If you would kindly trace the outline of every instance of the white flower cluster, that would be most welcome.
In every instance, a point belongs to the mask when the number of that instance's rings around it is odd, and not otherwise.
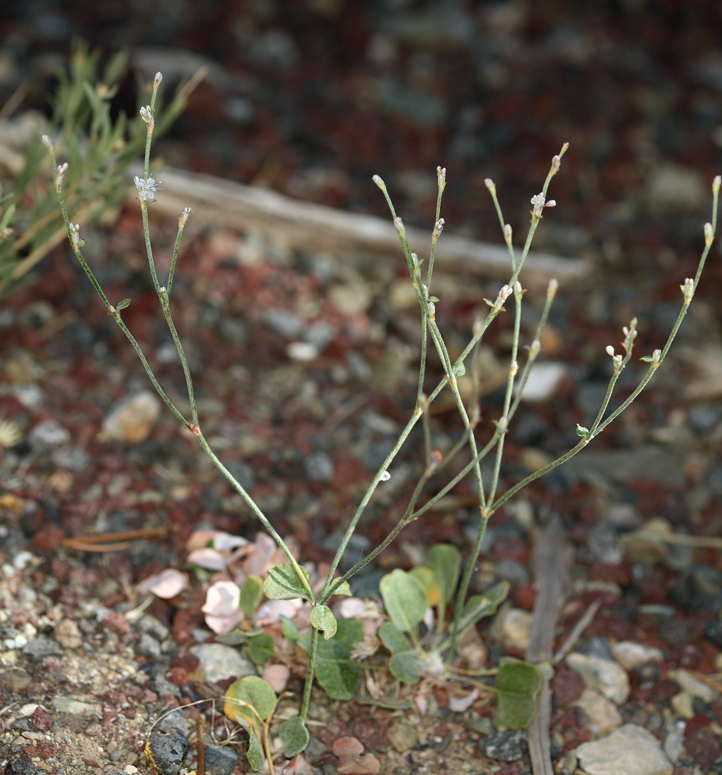
[[[140,200],[150,202],[155,201],[155,194],[157,189],[160,185],[160,181],[150,177],[146,180],[135,175],[134,182],[139,194]]]
[[[140,115],[142,119],[148,126],[148,131],[151,132],[153,131],[155,124],[153,115],[151,107],[149,105],[140,109]]]

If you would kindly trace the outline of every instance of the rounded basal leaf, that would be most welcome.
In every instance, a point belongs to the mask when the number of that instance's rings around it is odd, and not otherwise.
[[[280,726],[278,730],[279,735],[283,744],[283,754],[286,758],[290,759],[296,756],[306,749],[310,738],[308,730],[304,722],[300,716],[296,716],[283,722]]]
[[[347,700],[354,698],[361,673],[361,669],[351,661],[351,653],[355,645],[363,639],[363,624],[357,620],[341,618],[337,620],[338,630],[336,636],[329,640],[319,640],[317,645],[316,666],[316,676],[319,684],[332,699]],[[301,644],[306,636],[301,639]]]
[[[440,590],[433,573],[429,567],[419,566],[414,568],[409,572],[425,591],[427,599],[427,606],[435,606],[439,603],[440,597]]]
[[[427,595],[420,583],[410,574],[398,569],[380,579],[380,589],[386,611],[397,628],[404,632],[412,630],[423,618],[428,607]]]
[[[263,582],[260,577],[253,575],[249,575],[243,583],[240,589],[240,596],[239,607],[251,621],[263,595]]]
[[[265,632],[261,632],[250,639],[250,643],[248,647],[248,658],[256,665],[265,665],[275,654],[273,639],[271,635]]]
[[[343,581],[342,583],[336,586],[333,590],[333,595],[352,596],[352,592],[349,584],[347,581]]]
[[[267,720],[272,714],[276,706],[277,698],[271,686],[261,678],[256,676],[247,676],[234,682],[226,691],[226,704],[223,712],[232,719],[234,712],[248,718],[249,714],[244,711],[243,705],[235,705],[235,711],[233,700],[237,700],[252,707],[263,721]]]
[[[337,623],[336,619],[331,611],[327,606],[318,604],[312,610],[310,616],[310,621],[313,627],[322,632],[325,640],[331,639],[336,634],[337,628]]]
[[[421,677],[421,664],[411,644],[405,634],[393,624],[387,621],[379,630],[379,637],[384,646],[392,653],[389,668],[394,676],[400,681],[410,683],[417,683]]]
[[[248,748],[246,755],[252,772],[262,773],[264,770],[264,765],[265,761],[260,743],[254,729],[244,717],[237,714],[231,717],[247,731],[249,739]]]
[[[442,608],[446,608],[454,595],[458,582],[461,564],[461,554],[455,545],[448,544],[438,544],[433,546],[426,558],[424,565],[431,570],[439,588],[440,600],[439,604]]]
[[[542,680],[536,667],[527,663],[519,661],[511,661],[502,665],[499,669],[495,686],[497,697],[497,718],[505,726],[511,729],[527,728],[531,722],[535,711],[536,703],[536,696],[542,687]]]
[[[292,600],[300,597],[308,599],[308,591],[299,577],[293,565],[287,563],[269,569],[268,576],[264,582],[263,587],[263,591],[269,599],[276,600]],[[300,569],[308,583],[308,573],[302,566]]]
[[[482,595],[477,595],[470,597],[464,607],[459,628],[459,633],[468,627],[475,624],[482,618],[494,614],[501,603],[507,597],[510,587],[508,581],[502,581],[490,588]]]

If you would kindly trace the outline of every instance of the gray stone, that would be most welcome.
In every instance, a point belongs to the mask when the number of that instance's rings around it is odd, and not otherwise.
[[[204,670],[206,680],[213,683],[230,678],[239,678],[249,675],[257,675],[257,669],[252,663],[244,659],[236,649],[222,644],[204,644],[191,649],[191,653],[198,657]]]
[[[290,311],[282,309],[269,309],[264,312],[262,318],[265,325],[276,333],[287,339],[293,339],[299,336],[303,326],[303,322],[298,315]]]
[[[527,732],[524,730],[514,730],[490,735],[480,740],[479,745],[487,757],[495,760],[509,762],[518,761],[527,757],[528,751]]]
[[[186,736],[188,732],[188,722],[187,709],[180,707],[170,712],[162,717],[155,726],[155,730],[163,733],[175,735]]]
[[[630,670],[636,667],[652,662],[661,662],[663,658],[663,653],[661,649],[645,646],[642,644],[631,641],[620,641],[612,646],[612,654],[615,660],[621,664],[625,669]]]
[[[588,450],[582,455],[575,456],[564,465],[567,473],[581,479],[596,479],[603,478],[616,483],[625,484],[638,479],[645,479],[664,484],[670,488],[683,487],[686,482],[681,456],[671,451],[654,446],[649,445],[637,447],[633,450],[626,449],[603,451]]]
[[[69,431],[56,420],[51,418],[42,421],[35,425],[28,434],[28,439],[32,447],[37,450],[41,450],[59,446],[68,442],[71,438]]]
[[[178,775],[185,759],[188,748],[188,743],[185,737],[178,735],[152,734],[148,743],[148,750],[154,764],[153,770],[161,775]]]
[[[612,661],[614,658],[607,638],[600,636],[593,636],[582,641],[578,646],[576,651],[587,656],[591,656],[598,657],[605,660]]]
[[[205,747],[205,768],[207,775],[232,775],[233,772],[240,758],[236,751],[230,746],[214,746],[210,745]]]
[[[722,593],[722,570],[709,566],[699,565],[689,569],[681,574],[669,592],[670,599],[677,605],[686,610],[698,610],[707,606]]]
[[[640,726],[633,724],[627,724],[612,732],[609,736],[598,741],[583,744],[575,750],[583,772],[589,775],[666,775],[672,774],[673,766],[655,736]]]
[[[56,696],[52,701],[53,705],[58,712],[79,715],[96,715],[102,718],[102,713],[100,705],[85,703],[68,696]]]
[[[179,685],[174,684],[166,679],[162,672],[158,672],[151,680],[150,686],[153,691],[161,697],[168,695],[175,697],[180,697],[181,694]],[[168,730],[160,730],[164,732]]]
[[[614,526],[610,522],[604,521],[600,521],[595,524],[591,530],[588,537],[588,546],[592,554],[598,561],[606,564],[615,565],[619,564],[623,560],[624,552],[618,534]]]
[[[334,473],[334,466],[330,457],[326,453],[318,452],[309,456],[304,459],[304,465],[308,479],[312,481],[329,482],[333,479]]]
[[[75,649],[79,647],[83,641],[81,632],[76,622],[66,617],[56,624],[54,628],[54,635],[56,640],[61,647],[67,649]]]
[[[170,629],[154,616],[146,614],[137,620],[135,627],[139,633],[149,634],[158,641],[165,641],[170,635]]]
[[[499,560],[494,566],[494,574],[497,579],[509,582],[512,591],[528,583],[530,579],[529,573],[526,567],[518,561],[510,558]]]
[[[49,656],[60,656],[63,652],[62,648],[58,642],[51,638],[44,636],[39,636],[24,646],[23,653],[34,662],[39,662]]]
[[[140,655],[148,658],[154,661],[160,658],[161,654],[160,644],[157,640],[147,633],[142,633],[135,647],[136,653]]]
[[[580,675],[586,686],[598,690],[606,697],[618,705],[623,704],[628,699],[630,691],[630,685],[628,676],[625,670],[616,662],[593,656],[588,656],[575,651],[567,657],[567,665]]]

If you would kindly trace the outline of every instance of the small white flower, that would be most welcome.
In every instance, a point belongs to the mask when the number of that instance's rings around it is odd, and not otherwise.
[[[62,185],[63,178],[68,169],[68,162],[57,166],[57,173],[58,185]]]
[[[153,130],[155,124],[154,119],[151,108],[149,105],[140,109],[140,115],[143,121],[148,125],[149,131]]]
[[[78,247],[80,242],[79,229],[79,224],[74,224],[70,223],[69,228],[71,236],[71,242],[74,247]]]
[[[150,177],[146,180],[135,175],[134,182],[139,194],[140,200],[150,202],[155,201],[155,195],[156,191],[160,186],[160,181]]]

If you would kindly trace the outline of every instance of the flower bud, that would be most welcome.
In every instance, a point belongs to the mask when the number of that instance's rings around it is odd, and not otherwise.
[[[722,185],[722,176],[719,176],[719,175],[714,178],[713,183],[713,193],[717,194],[719,192],[720,188]]]
[[[381,177],[375,174],[372,178],[373,182],[382,190],[386,189],[385,183]]]
[[[163,77],[161,72],[157,72],[154,79],[154,89],[158,88],[163,78]]]
[[[684,296],[685,304],[689,304],[694,296],[695,288],[694,280],[691,278],[686,278],[684,284],[680,287],[682,291]]]
[[[446,184],[446,169],[439,166],[437,166],[437,180],[439,189],[443,190]]]
[[[547,293],[547,300],[552,301],[555,296],[558,289],[558,281],[553,277],[548,284]]]
[[[432,234],[432,241],[436,242],[443,231],[445,220],[441,217],[435,224]]]
[[[705,246],[709,247],[712,243],[714,236],[713,228],[711,223],[705,223],[704,226]]]
[[[397,232],[402,239],[405,237],[406,231],[405,227],[401,218],[397,216],[394,220],[394,227],[396,228]]]
[[[507,245],[510,245],[512,241],[512,228],[510,224],[506,224],[504,227],[504,238]]]
[[[486,178],[484,182],[487,188],[491,193],[495,192],[495,185],[492,179],[488,178]]]
[[[41,139],[43,143],[50,151],[54,151],[54,146],[53,142],[50,137],[46,134],[47,135],[42,135]]]
[[[609,356],[613,358],[614,358],[615,354],[615,351],[613,346],[610,345],[606,347],[606,351]]]

